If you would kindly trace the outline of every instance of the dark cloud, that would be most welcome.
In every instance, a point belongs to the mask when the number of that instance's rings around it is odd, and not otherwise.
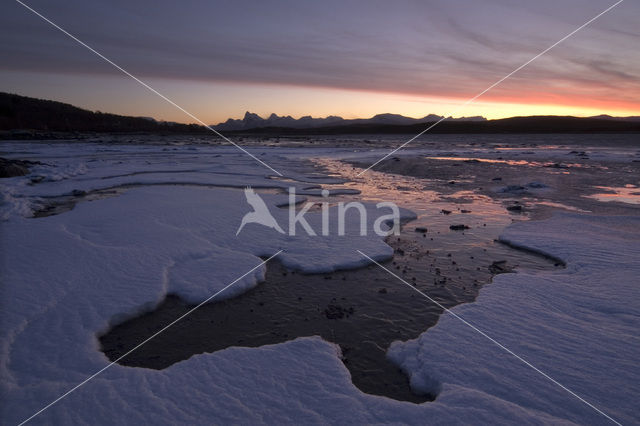
[[[78,0],[52,3],[42,0],[31,0],[29,4],[133,73],[141,76],[203,81],[229,81],[327,87],[432,95],[465,96],[473,94],[504,75],[609,5],[603,0],[577,0],[532,2],[476,1],[466,0],[421,2],[335,1],[323,2],[161,1],[149,2]],[[640,7],[636,2],[625,2],[616,10],[553,51],[550,57],[533,64],[516,77],[525,91],[527,81],[544,80],[572,82],[590,87],[637,92],[640,69],[640,54],[630,46],[637,42]],[[16,3],[5,1],[0,21],[2,70],[90,74],[112,74],[118,72]]]

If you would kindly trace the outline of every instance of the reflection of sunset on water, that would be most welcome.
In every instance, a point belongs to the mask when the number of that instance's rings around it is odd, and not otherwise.
[[[617,202],[629,204],[640,204],[640,189],[638,186],[629,184],[622,187],[596,186],[597,189],[605,191],[605,192],[598,193],[585,196],[586,197],[595,199],[602,202]]]

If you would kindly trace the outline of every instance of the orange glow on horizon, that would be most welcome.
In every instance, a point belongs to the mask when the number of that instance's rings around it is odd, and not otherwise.
[[[232,118],[242,118],[245,111],[250,111],[266,118],[272,113],[282,116],[290,115],[295,118],[309,115],[319,118],[335,115],[348,119],[361,118],[369,118],[377,114],[386,113],[398,114],[415,118],[421,118],[430,114],[459,117],[482,116],[488,119],[497,119],[517,116],[552,115],[586,117],[604,114],[614,116],[640,116],[640,101],[596,98],[584,94],[534,93],[536,94],[522,93],[512,95],[488,93],[466,106],[461,106],[470,98],[435,96],[425,96],[401,93],[298,86],[284,86],[268,84],[243,84],[244,88],[249,88],[242,107],[235,114],[225,115],[216,121],[214,117],[209,121],[216,123]],[[229,87],[239,87],[239,83],[224,83]],[[193,99],[194,105],[198,104],[197,95]],[[175,120],[184,122],[189,120]]]
[[[603,114],[614,116],[640,116],[640,98],[631,91],[606,98],[602,91],[591,91],[599,96],[590,96],[588,91],[569,92],[566,87],[555,92],[549,90],[533,92],[531,88],[518,90],[506,85],[484,95],[468,105],[461,107],[469,98],[460,96],[452,97],[303,86],[246,83],[190,81],[152,78],[147,80],[152,86],[208,124],[217,124],[231,118],[242,118],[246,110],[266,118],[272,113],[282,116],[290,115],[295,118],[308,115],[318,118],[335,115],[348,119],[357,118],[369,118],[377,114],[386,113],[400,114],[408,117],[421,118],[429,114],[461,116],[482,116],[488,119],[506,118],[515,116],[552,115],[592,116]],[[27,89],[21,91],[21,95],[66,102],[82,108],[132,116],[149,116],[161,120],[190,123],[195,120],[125,76],[105,76],[49,74],[45,81],[40,73],[4,73],[11,79],[27,83]],[[78,90],[78,87],[90,87],[90,90]]]

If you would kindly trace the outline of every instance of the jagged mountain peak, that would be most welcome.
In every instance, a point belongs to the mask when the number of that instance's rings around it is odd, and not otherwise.
[[[377,114],[370,118],[364,119],[345,119],[339,116],[332,115],[322,118],[315,118],[309,115],[303,116],[298,119],[296,119],[289,115],[285,116],[280,116],[275,113],[271,113],[266,120],[254,112],[246,111],[242,119],[231,119],[213,126],[216,130],[225,131],[247,130],[256,128],[271,127],[296,128],[299,129],[348,124],[373,124],[406,125],[440,120],[443,117],[434,114],[430,114],[422,118],[414,118],[392,113],[385,113]],[[486,120],[482,117],[464,117],[451,120],[478,121]]]

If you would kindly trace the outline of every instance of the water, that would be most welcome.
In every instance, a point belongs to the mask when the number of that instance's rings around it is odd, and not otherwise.
[[[286,269],[276,262],[268,263],[266,280],[255,288],[235,298],[206,304],[119,362],[123,365],[161,369],[200,353],[210,353],[234,346],[256,347],[284,342],[299,337],[317,335],[340,346],[344,363],[351,373],[353,383],[364,392],[417,403],[434,399],[438,395],[418,395],[411,390],[407,376],[386,358],[386,351],[392,341],[414,339],[437,322],[443,310],[376,266],[327,274],[303,275]],[[513,249],[495,241],[502,229],[514,220],[525,220],[526,216],[509,214],[501,203],[470,191],[455,192],[444,197],[437,191],[428,189],[434,182],[375,172],[356,177],[358,169],[330,159],[318,159],[315,165],[325,173],[348,180],[339,186],[359,190],[363,200],[375,202],[391,200],[416,212],[419,218],[403,227],[400,237],[389,237],[387,241],[395,250],[395,256],[385,266],[447,308],[475,300],[479,290],[494,274],[516,270],[546,270],[563,267],[558,261]],[[112,361],[193,307],[174,295],[169,295],[156,309],[117,325],[100,338],[103,350]],[[353,199],[352,195],[329,196],[329,203]],[[463,231],[451,231],[451,224],[466,224],[470,229]],[[330,190],[337,185],[324,185]]]
[[[595,199],[602,202],[616,202],[630,204],[640,204],[640,188],[636,185],[628,184],[622,187],[608,186],[595,186],[594,188],[604,191],[596,194],[587,195],[584,197]]]

